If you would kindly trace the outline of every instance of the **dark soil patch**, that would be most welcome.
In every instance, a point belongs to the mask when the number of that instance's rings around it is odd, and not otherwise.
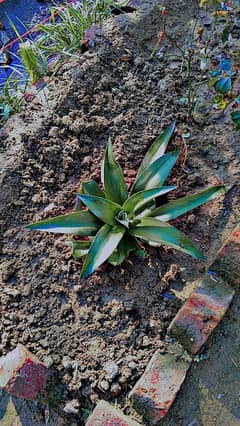
[[[175,297],[169,298],[169,290],[174,289],[180,291],[200,278],[205,266],[178,252],[162,248],[149,250],[146,259],[131,256],[121,267],[101,269],[83,283],[79,278],[80,263],[73,261],[64,237],[24,231],[23,225],[40,217],[52,216],[74,208],[75,192],[81,181],[90,178],[100,179],[100,164],[109,133],[114,143],[114,150],[125,171],[126,176],[130,182],[148,147],[164,126],[176,117],[179,130],[191,133],[188,142],[188,157],[186,165],[178,163],[169,181],[178,185],[174,197],[196,191],[217,183],[224,183],[231,188],[224,201],[220,199],[198,209],[176,222],[177,227],[187,233],[203,250],[210,262],[223,237],[239,215],[239,189],[235,186],[240,177],[238,166],[240,150],[237,140],[238,133],[222,122],[192,125],[187,122],[186,112],[178,101],[186,92],[186,78],[182,72],[180,63],[150,58],[162,22],[158,7],[145,4],[146,13],[121,15],[106,25],[104,35],[100,35],[95,51],[85,53],[78,62],[67,64],[49,85],[48,101],[41,109],[36,100],[20,117],[26,127],[19,131],[15,117],[2,132],[4,151],[0,160],[3,165],[1,196],[2,243],[1,274],[2,285],[1,302],[2,321],[1,326],[2,339],[0,349],[3,355],[19,342],[26,345],[32,352],[58,369],[65,385],[64,401],[78,398],[82,407],[89,399],[94,403],[101,397],[122,404],[131,387],[141,375],[151,355],[158,348],[165,350],[163,341],[167,327],[179,308],[181,301]],[[181,3],[169,2],[169,26],[180,40],[185,37],[189,22],[196,12],[196,2],[182,1]],[[169,149],[179,146],[179,138],[175,137]]]

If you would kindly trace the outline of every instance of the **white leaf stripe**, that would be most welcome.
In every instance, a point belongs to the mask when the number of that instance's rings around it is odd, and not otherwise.
[[[107,260],[116,248],[121,240],[126,230],[122,227],[116,227],[114,228],[106,224],[100,229],[92,243],[89,250],[84,262],[81,273],[81,278],[85,278],[90,275],[93,271]]]

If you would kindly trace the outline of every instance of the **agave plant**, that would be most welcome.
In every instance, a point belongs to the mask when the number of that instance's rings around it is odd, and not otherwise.
[[[32,230],[36,230],[71,234],[70,243],[73,249],[73,257],[78,258],[85,257],[80,276],[85,279],[106,261],[114,265],[118,265],[128,256],[129,252],[139,250],[139,244],[138,239],[151,245],[165,245],[186,253],[197,259],[203,260],[202,252],[181,232],[167,222],[213,199],[224,192],[224,186],[213,186],[196,194],[183,197],[175,201],[160,204],[159,200],[162,195],[174,190],[175,186],[163,186],[178,158],[181,151],[165,152],[169,141],[174,131],[176,122],[172,122],[154,142],[145,156],[137,174],[136,179],[129,191],[120,166],[115,159],[110,139],[107,145],[102,170],[102,188],[93,180],[83,182],[81,190],[76,194],[81,206],[77,210],[69,214],[59,216],[37,222],[26,227]],[[155,207],[157,199],[159,207]],[[83,203],[85,209],[81,208]]]

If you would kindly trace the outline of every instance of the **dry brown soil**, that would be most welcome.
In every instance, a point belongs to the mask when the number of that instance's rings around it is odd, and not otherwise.
[[[59,371],[64,386],[63,405],[69,400],[78,399],[80,408],[90,402],[95,403],[101,398],[124,405],[124,399],[143,371],[152,353],[158,348],[164,350],[164,339],[167,328],[182,302],[169,290],[189,288],[198,280],[213,257],[222,240],[239,216],[239,161],[240,155],[239,134],[232,125],[220,119],[199,120],[197,124],[187,121],[186,109],[179,100],[186,95],[186,77],[178,59],[150,57],[162,23],[157,3],[146,3],[139,11],[117,16],[104,26],[104,32],[98,35],[95,48],[67,65],[49,82],[47,95],[42,97],[42,106],[37,99],[19,116],[12,118],[1,132],[1,230],[1,337],[0,354],[5,354],[20,341],[40,358]],[[114,268],[110,266],[99,270],[84,282],[79,279],[80,262],[74,262],[64,237],[25,231],[24,225],[39,218],[58,215],[74,208],[76,190],[83,179],[100,178],[100,165],[109,134],[114,142],[114,150],[129,182],[133,178],[147,148],[165,125],[176,118],[178,131],[187,134],[187,161],[178,163],[168,181],[178,186],[173,198],[200,190],[213,184],[224,183],[229,190],[226,196],[196,210],[177,221],[176,225],[201,247],[207,258],[207,263],[200,263],[181,253],[163,248],[149,250],[145,259],[132,256],[120,267]],[[169,29],[182,44],[189,30],[189,24],[196,12],[196,2],[185,0],[177,2],[166,1]],[[177,135],[168,149],[183,145]],[[169,45],[164,52],[171,53],[174,49]],[[174,296],[168,299],[168,292]]]

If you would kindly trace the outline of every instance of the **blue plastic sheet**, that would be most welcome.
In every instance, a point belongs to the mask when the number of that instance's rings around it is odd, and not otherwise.
[[[40,2],[36,0],[6,0],[2,3],[0,3],[0,21],[3,25],[4,29],[0,31],[0,48],[11,40],[15,39],[17,37],[16,33],[12,27],[11,20],[19,33],[22,34],[49,15],[49,6],[61,2],[57,1],[46,3]],[[18,42],[10,48],[8,52],[11,58],[11,66],[15,67],[20,65],[20,61],[17,55],[18,47],[19,49]],[[0,90],[5,81],[12,72],[10,69],[4,69],[0,67]]]

